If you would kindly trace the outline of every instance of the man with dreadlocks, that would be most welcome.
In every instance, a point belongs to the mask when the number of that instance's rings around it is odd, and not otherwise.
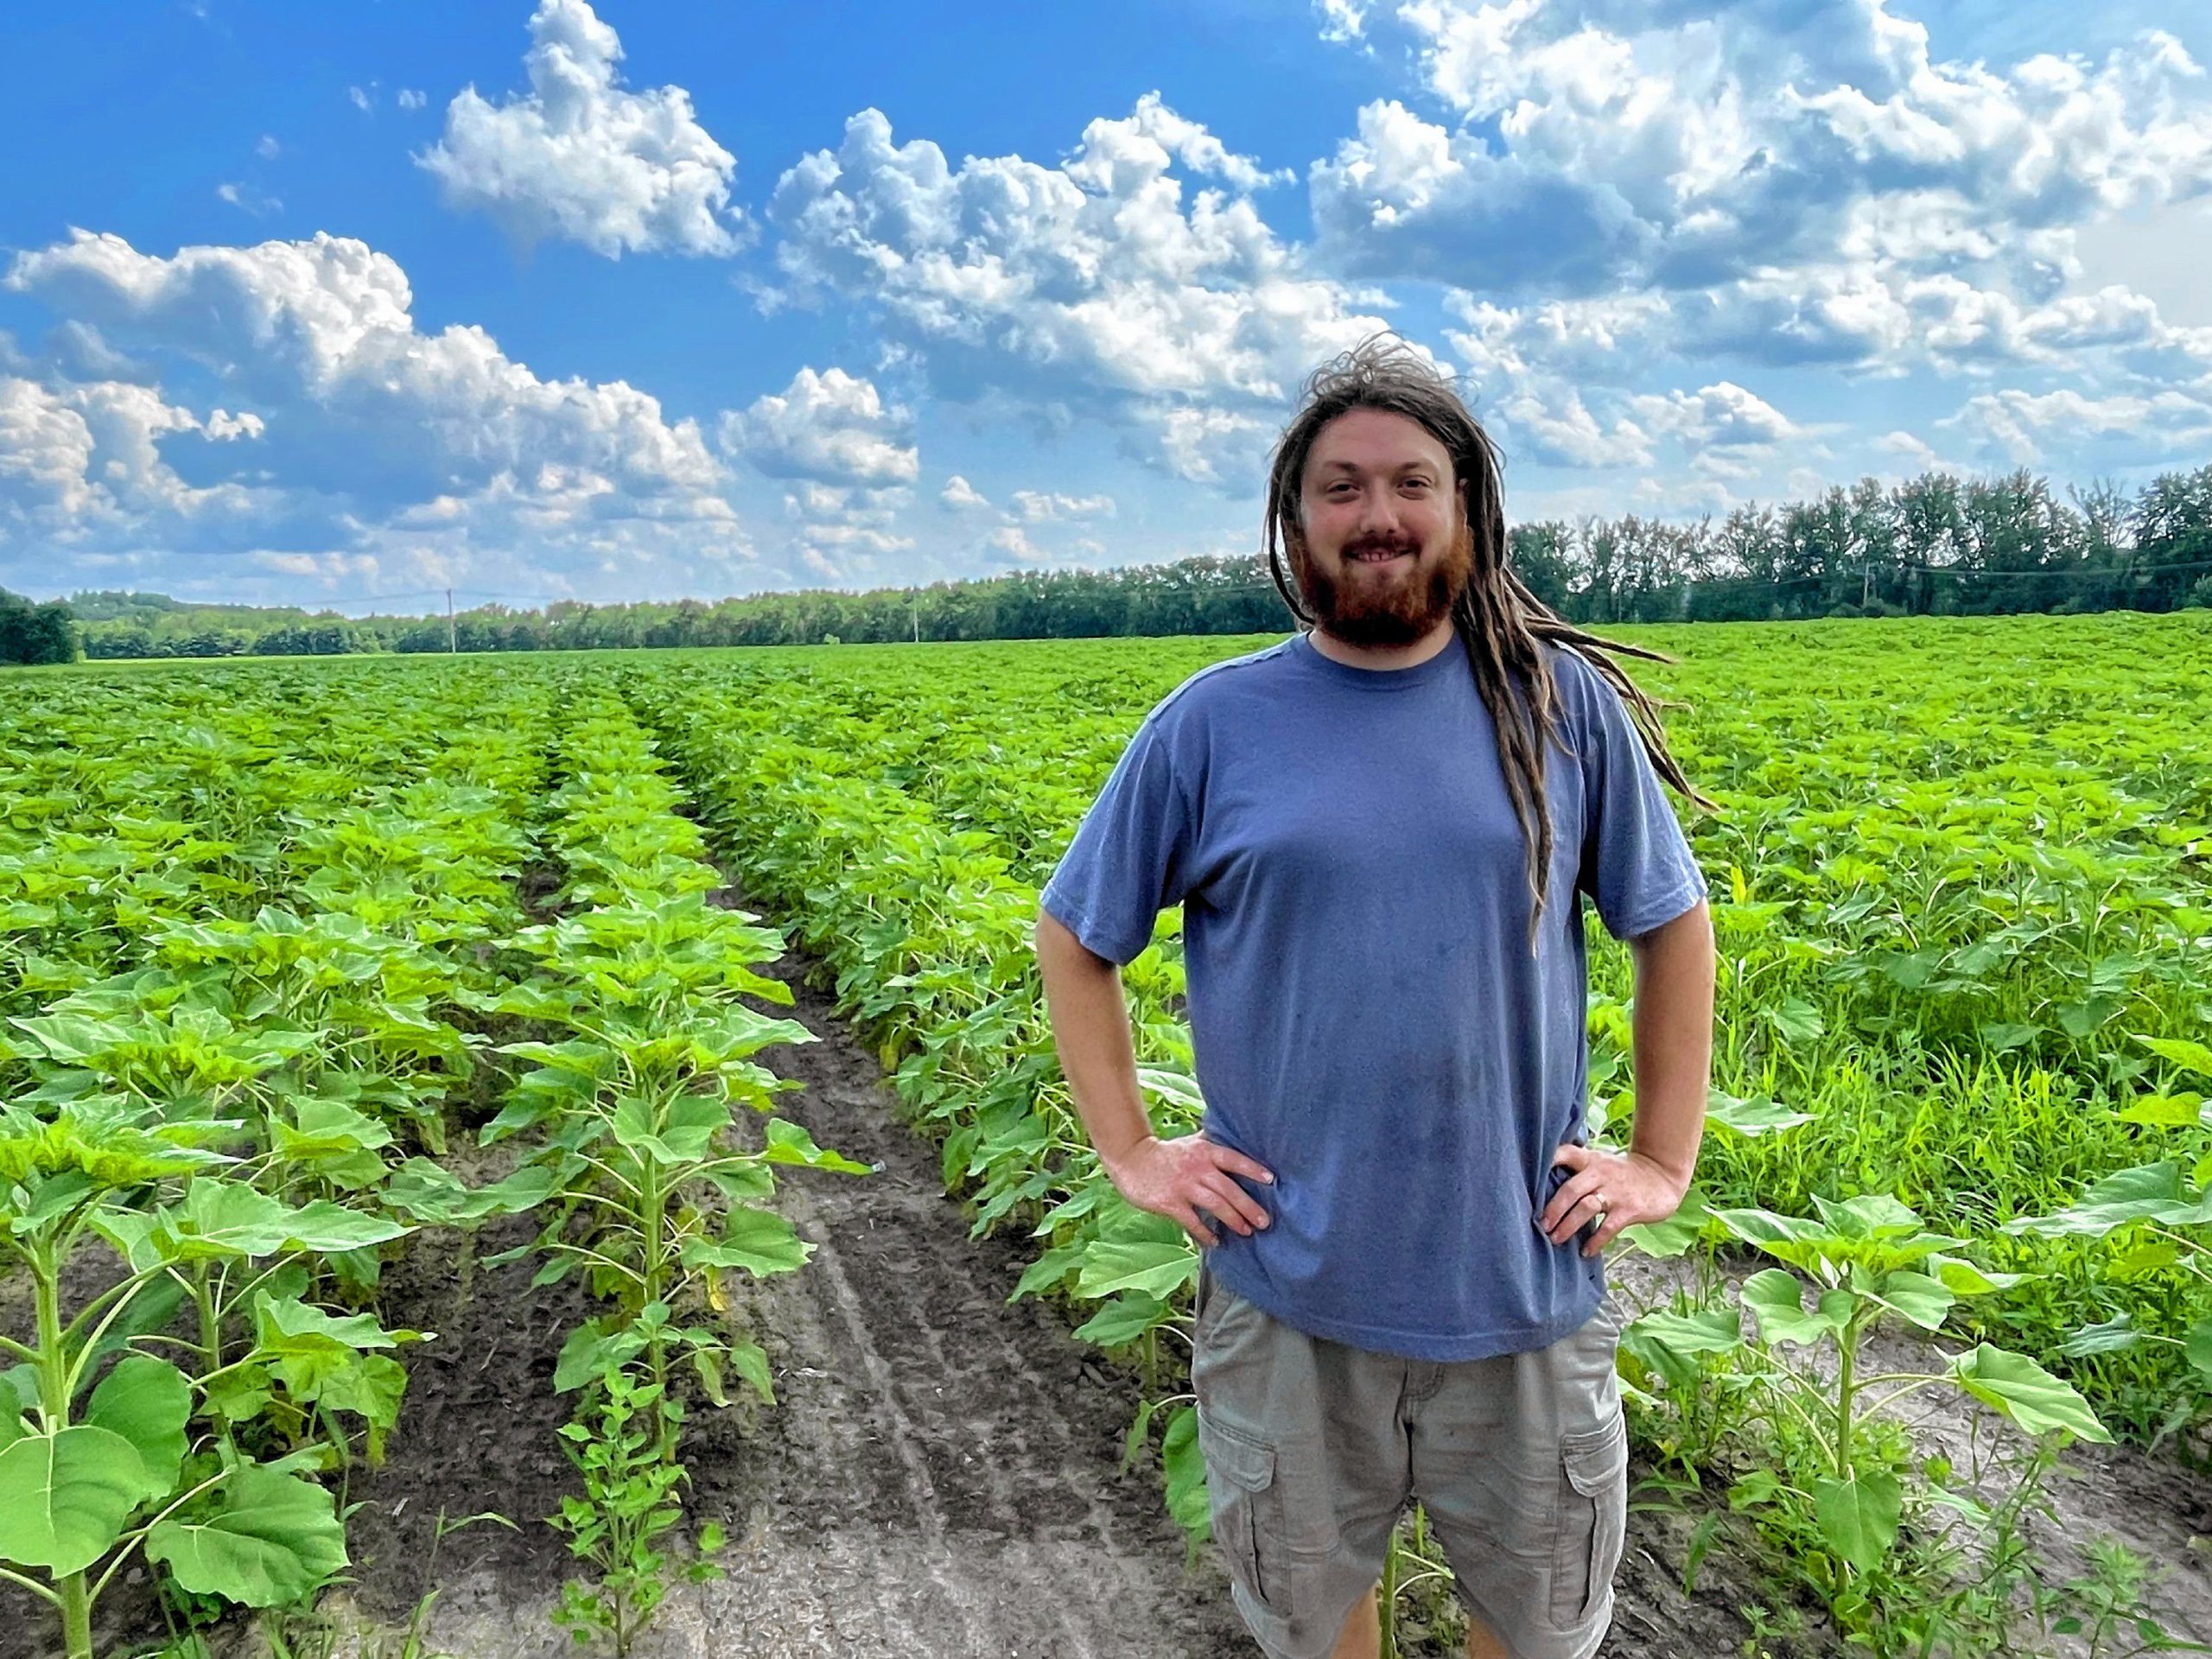
[[[1265,530],[1275,582],[1307,631],[1193,675],[1150,712],[1043,892],[1036,944],[1058,1046],[1077,1110],[1105,1168],[1130,1205],[1179,1223],[1201,1246],[1192,1373],[1214,1525],[1242,1616],[1271,1659],[1376,1655],[1376,1586],[1399,1513],[1417,1495],[1452,1565],[1478,1659],[1589,1659],[1608,1626],[1624,1525],[1626,1445],[1613,1360],[1623,1316],[1605,1292],[1601,1251],[1624,1228],[1673,1214],[1694,1167],[1709,1067],[1714,961],[1705,886],[1660,782],[1699,800],[1668,751],[1655,708],[1610,654],[1655,655],[1578,632],[1539,603],[1509,568],[1497,454],[1450,384],[1411,346],[1379,336],[1316,372],[1274,457]],[[1189,1015],[1205,1109],[1201,1133],[1163,1141],[1146,1117],[1117,969],[1147,946],[1160,909],[1182,906]],[[1635,1128],[1625,1154],[1587,1146],[1584,895],[1634,957]]]

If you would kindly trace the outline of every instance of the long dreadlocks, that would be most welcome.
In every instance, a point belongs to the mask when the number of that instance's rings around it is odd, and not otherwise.
[[[1546,798],[1543,745],[1563,747],[1555,682],[1541,645],[1549,644],[1578,652],[1622,696],[1657,775],[1688,798],[1711,810],[1716,804],[1693,786],[1667,745],[1658,701],[1640,689],[1615,658],[1615,653],[1666,664],[1675,659],[1648,648],[1600,638],[1572,626],[1536,599],[1510,565],[1498,452],[1446,377],[1411,346],[1386,330],[1314,371],[1304,385],[1299,410],[1274,448],[1267,499],[1264,540],[1274,583],[1300,622],[1310,627],[1316,620],[1285,563],[1285,550],[1302,537],[1301,490],[1306,459],[1321,429],[1348,410],[1370,408],[1412,419],[1437,438],[1451,458],[1473,554],[1471,578],[1452,608],[1452,622],[1496,728],[1509,796],[1522,833],[1532,906],[1531,948],[1547,899],[1554,832]]]

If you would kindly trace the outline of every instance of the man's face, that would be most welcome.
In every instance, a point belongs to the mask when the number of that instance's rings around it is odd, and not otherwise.
[[[1448,453],[1421,423],[1390,412],[1360,408],[1336,417],[1321,429],[1306,458],[1300,493],[1301,532],[1289,537],[1294,575],[1323,629],[1348,644],[1370,647],[1404,646],[1423,639],[1445,620],[1471,574],[1473,553]]]

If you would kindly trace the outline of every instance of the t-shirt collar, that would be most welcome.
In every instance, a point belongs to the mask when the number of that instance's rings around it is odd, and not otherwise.
[[[1465,664],[1465,651],[1457,638],[1424,662],[1406,668],[1373,669],[1351,665],[1323,654],[1313,644],[1310,632],[1300,632],[1293,643],[1293,652],[1312,670],[1341,683],[1368,691],[1404,691],[1434,683],[1453,673],[1455,666],[1464,672]]]

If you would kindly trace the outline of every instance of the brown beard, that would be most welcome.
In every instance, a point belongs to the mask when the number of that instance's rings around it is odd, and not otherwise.
[[[1463,524],[1425,575],[1417,569],[1414,580],[1376,590],[1363,583],[1339,582],[1314,559],[1303,536],[1294,532],[1287,537],[1294,575],[1319,626],[1335,638],[1360,648],[1401,647],[1418,642],[1446,618],[1471,577],[1475,556],[1471,528]],[[1344,550],[1348,555],[1362,544],[1355,542]]]

